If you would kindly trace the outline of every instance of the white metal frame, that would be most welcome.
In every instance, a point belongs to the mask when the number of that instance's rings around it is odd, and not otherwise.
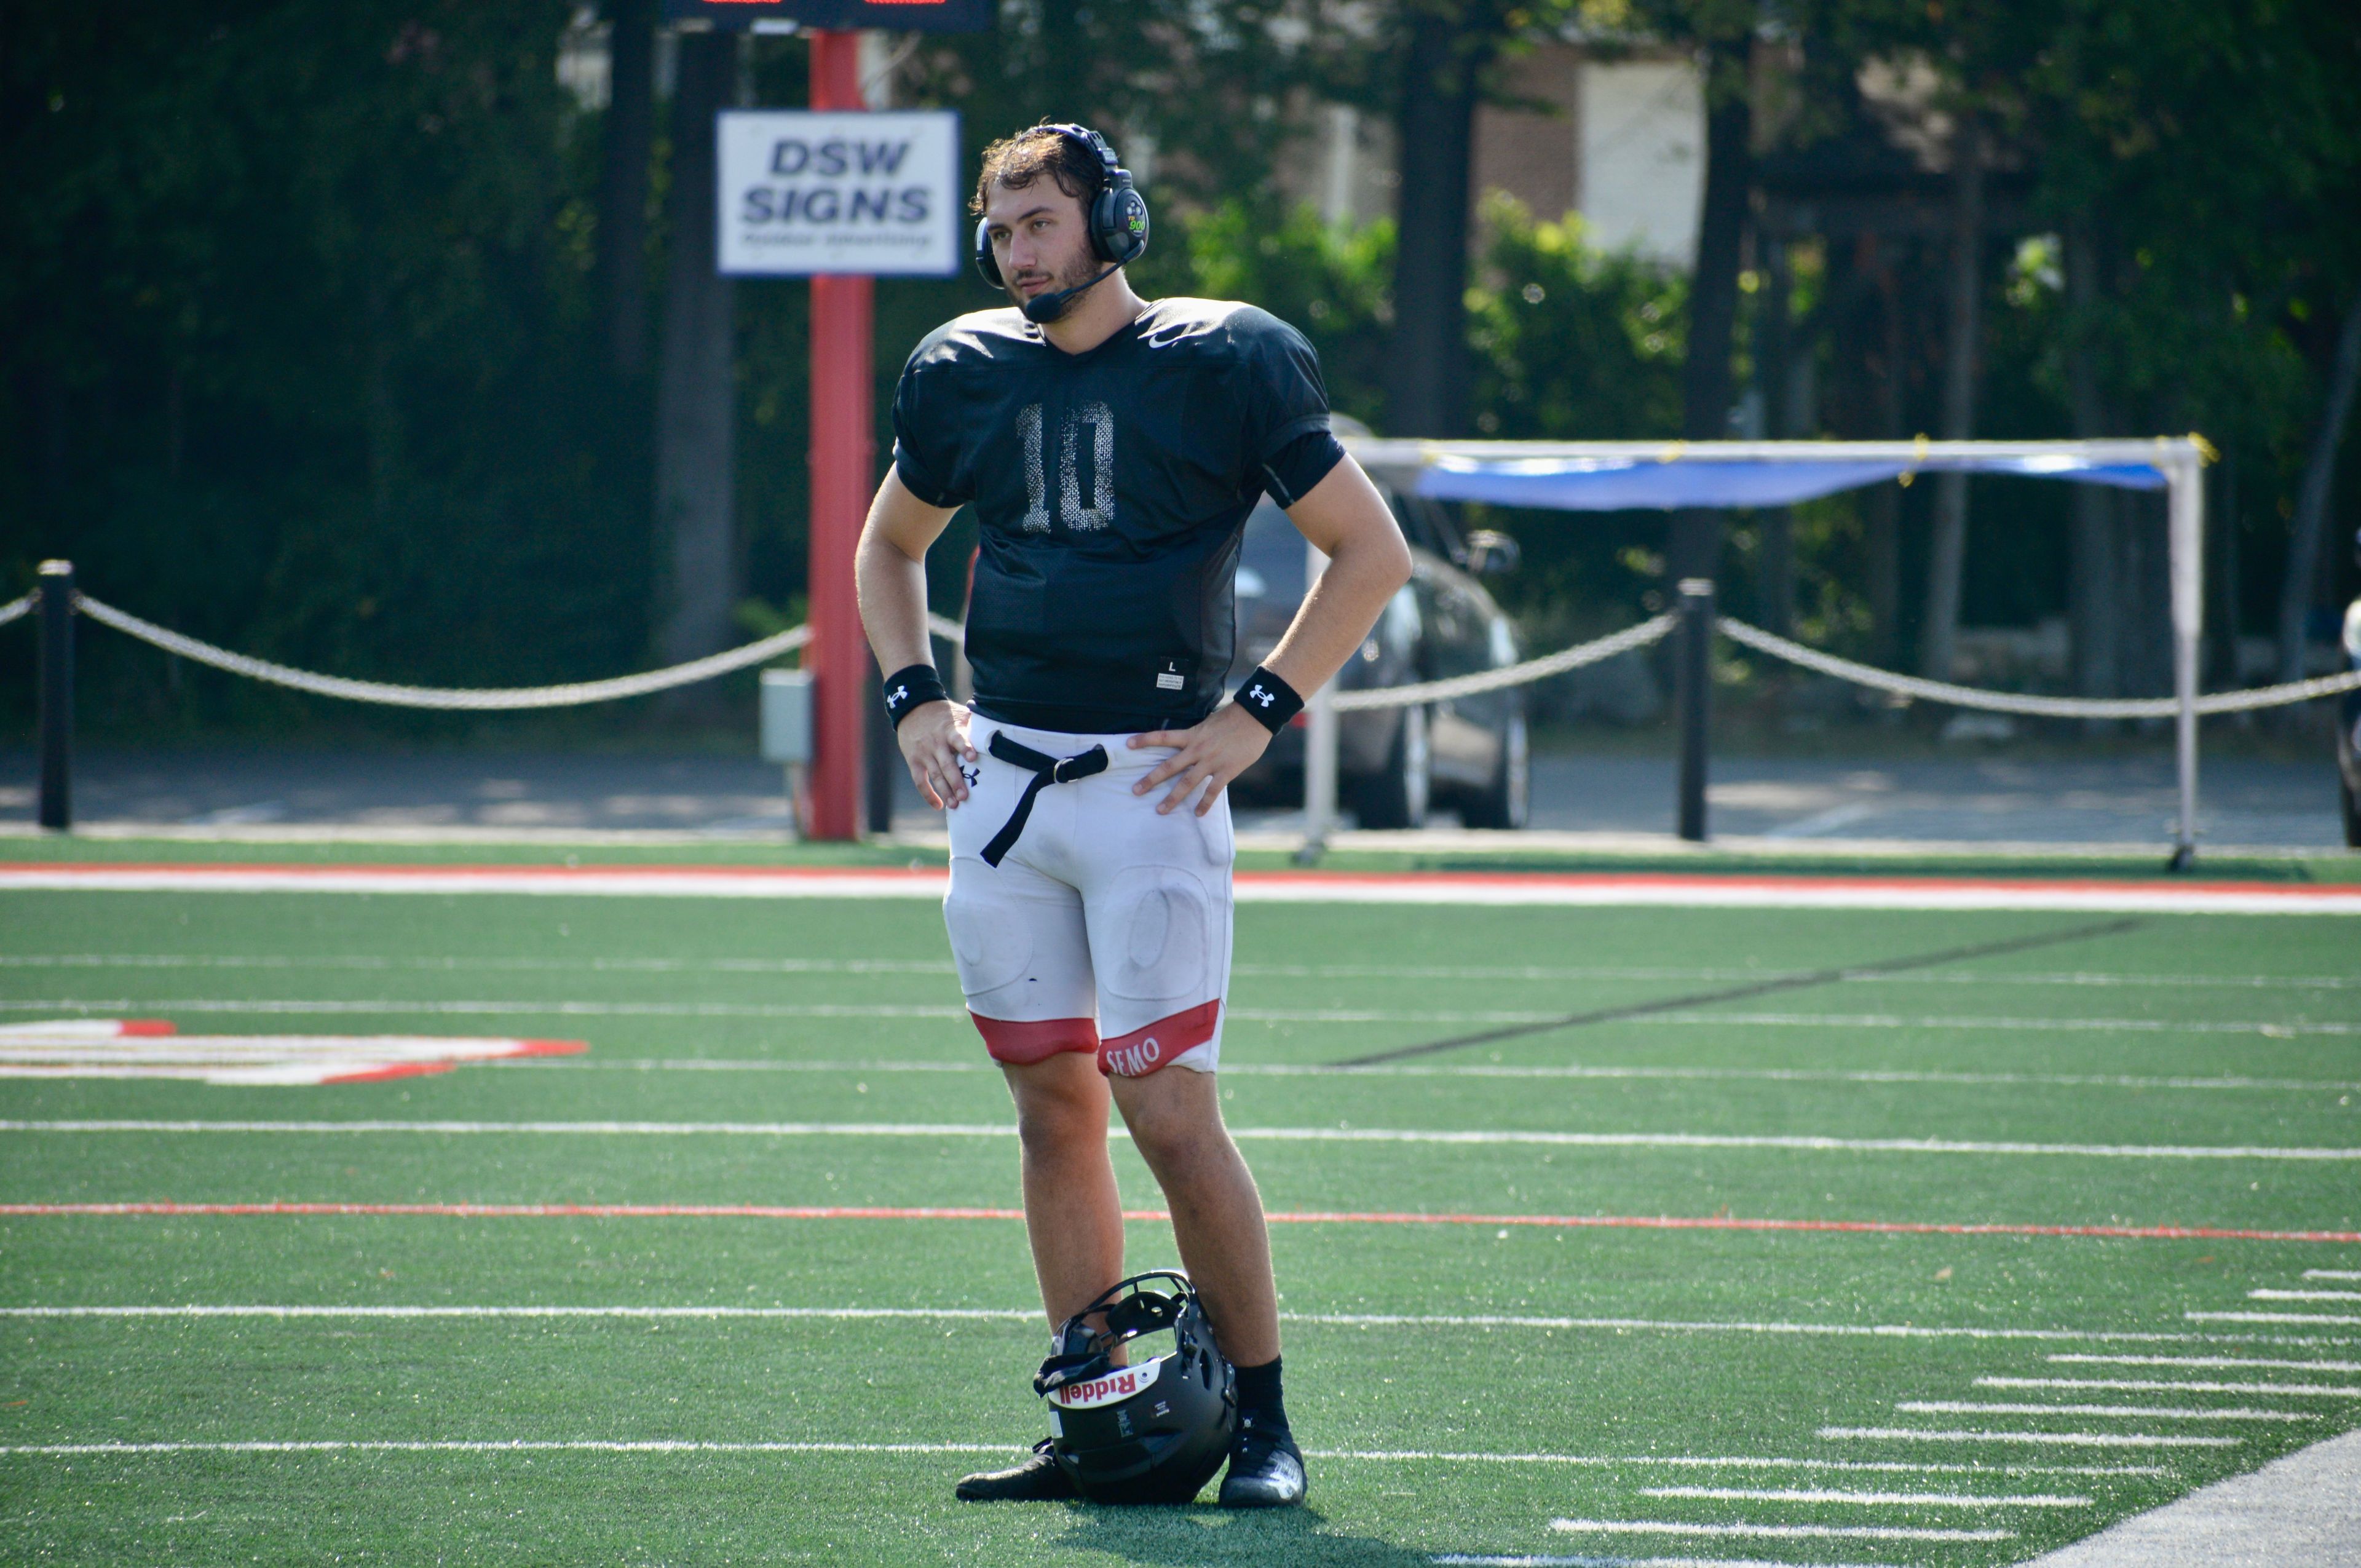
[[[1911,470],[1989,460],[2062,458],[2097,466],[2146,466],[2163,476],[2168,494],[2168,533],[2174,656],[2179,800],[2175,862],[2185,866],[2195,852],[2198,774],[2196,698],[2200,639],[2202,631],[2202,467],[2211,452],[2200,437],[2189,436],[2078,441],[1728,442],[1449,442],[1348,438],[1346,447],[1365,467],[1413,476],[1444,456],[1483,462],[1558,458],[1695,464],[1725,461],[1795,463],[1860,462],[1901,463]],[[1333,749],[1322,773],[1330,783],[1324,800],[1307,794],[1307,841],[1318,843],[1334,818]],[[1334,746],[1334,720],[1306,737]]]

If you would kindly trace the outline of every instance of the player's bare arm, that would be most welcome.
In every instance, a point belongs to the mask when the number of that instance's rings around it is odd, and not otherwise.
[[[1367,636],[1389,600],[1411,578],[1411,556],[1389,507],[1356,463],[1348,455],[1286,512],[1307,540],[1331,560],[1264,667],[1300,692],[1310,692],[1332,678]],[[1131,746],[1178,746],[1177,751],[1134,786],[1137,795],[1177,780],[1157,810],[1167,814],[1197,795],[1196,814],[1206,814],[1227,784],[1258,760],[1273,737],[1270,731],[1231,701],[1191,729],[1152,731],[1133,737]]]
[[[924,567],[925,555],[957,510],[931,506],[911,493],[890,468],[874,499],[855,553],[860,613],[881,671],[893,672],[931,663]],[[957,703],[940,700],[923,703],[901,720],[895,733],[913,779],[932,807],[955,809],[969,795],[960,764],[978,757],[968,738],[968,711]]]

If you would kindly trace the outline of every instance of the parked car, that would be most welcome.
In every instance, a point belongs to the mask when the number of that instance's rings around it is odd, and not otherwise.
[[[2347,692],[2341,701],[2335,734],[2345,840],[2348,847],[2361,848],[2361,691]],[[2342,647],[2352,668],[2361,672],[2361,598],[2347,606],[2342,628]],[[2356,533],[2356,562],[2361,562],[2361,533]]]
[[[1524,689],[1512,688],[1438,703],[1339,714],[1339,799],[1364,828],[1400,828],[1421,825],[1433,805],[1456,809],[1468,827],[1518,828],[1528,821],[1530,759]],[[1517,663],[1522,655],[1511,623],[1477,578],[1515,569],[1519,554],[1513,539],[1487,530],[1464,535],[1444,508],[1374,477],[1411,544],[1414,577],[1389,604],[1373,631],[1337,677],[1341,691],[1392,686],[1479,672]],[[1236,582],[1238,668],[1249,668],[1268,657],[1301,606],[1307,581],[1306,543],[1279,509],[1266,498],[1246,521]],[[1302,797],[1305,721],[1301,716],[1235,784],[1246,799],[1291,803]]]

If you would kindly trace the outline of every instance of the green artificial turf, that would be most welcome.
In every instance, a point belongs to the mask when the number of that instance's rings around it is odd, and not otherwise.
[[[232,1563],[1423,1563],[1445,1552],[1967,1565],[2016,1562],[2355,1423],[2361,1399],[2335,1395],[1979,1389],[1979,1376],[2361,1385],[2361,1375],[2054,1364],[2052,1354],[2213,1354],[2348,1364],[2361,1359],[2361,1326],[2191,1321],[2184,1313],[2259,1310],[2361,1318],[2361,1303],[2252,1301],[2250,1289],[2324,1288],[2305,1269],[2361,1270],[2361,1245],[2325,1242],[1288,1222],[1275,1224],[1292,1415],[1313,1460],[1312,1508],[1279,1516],[953,1504],[949,1482],[992,1453],[585,1449],[0,1453],[9,1562]],[[1223,1102],[1274,1212],[2361,1230],[2361,1166],[2350,1160],[1255,1137],[1274,1131],[1697,1135],[2309,1150],[2361,1148],[2361,967],[2345,918],[1248,905],[1241,909]],[[0,894],[0,1023],[79,1015],[170,1018],[186,1033],[493,1033],[584,1039],[588,1055],[379,1083],[297,1088],[0,1078],[0,1119],[687,1124],[661,1132],[0,1131],[0,1201],[1016,1207],[1008,1101],[961,1014],[937,913],[928,904],[502,896]],[[1021,1226],[1012,1220],[344,1216],[0,1216],[0,1306],[700,1307],[709,1317],[0,1317],[0,1445],[280,1442],[1025,1445],[1043,1429],[1026,1379],[1044,1343]],[[2001,1541],[1561,1532],[1557,1519],[2009,1530]],[[2236,1436],[2235,1447],[2080,1448],[1822,1437],[1826,1426]],[[2066,1508],[1655,1497],[1677,1487],[2074,1496]],[[2302,1420],[1896,1412],[1914,1399],[2301,1410]],[[1550,1018],[1648,1004],[1655,1011],[1332,1071],[1331,1064]],[[1683,1457],[1980,1465],[1975,1472],[1677,1465]],[[984,1127],[981,1134],[697,1132],[713,1123]],[[985,1316],[748,1316],[748,1309],[961,1309]],[[1795,974],[1883,964],[1880,973],[1700,1001]],[[1135,1266],[1174,1261],[1167,1225],[1131,1224]],[[1161,1207],[1144,1168],[1117,1145],[1127,1201]],[[2156,1474],[2033,1474],[2023,1467],[2146,1467]],[[1927,1334],[1924,1330],[2051,1331],[2058,1338]]]

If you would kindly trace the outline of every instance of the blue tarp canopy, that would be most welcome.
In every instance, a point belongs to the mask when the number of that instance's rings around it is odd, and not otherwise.
[[[1882,460],[1848,457],[1780,461],[1667,456],[1581,456],[1477,457],[1447,453],[1433,457],[1416,481],[1419,493],[1434,498],[1555,510],[1613,510],[1640,509],[1776,507],[1789,505],[1918,473],[1967,472],[2059,478],[2137,490],[2161,490],[2168,482],[2162,468],[2145,463],[2106,463],[2066,454],[1933,455],[1916,460]]]

